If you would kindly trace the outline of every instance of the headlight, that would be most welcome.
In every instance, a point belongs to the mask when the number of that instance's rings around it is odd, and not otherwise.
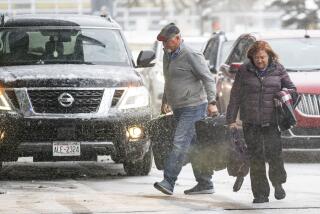
[[[128,128],[128,131],[127,129],[126,135],[129,139],[130,140],[136,140],[143,137],[143,132],[142,128],[141,128],[137,126],[133,126],[133,127]]]
[[[127,89],[123,96],[122,100],[121,100],[119,105],[119,109],[126,109],[133,108],[144,107],[149,105],[149,94],[148,90],[144,87],[131,87]]]
[[[5,92],[3,88],[0,88],[0,110],[12,110],[5,96]]]

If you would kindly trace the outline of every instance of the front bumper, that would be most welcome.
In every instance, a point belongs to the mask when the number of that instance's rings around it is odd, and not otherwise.
[[[0,113],[0,125],[1,123],[0,130],[0,161],[16,161],[18,158],[17,152],[17,148],[20,142],[21,134],[22,121],[20,116],[17,114],[13,112],[9,112],[3,113],[4,112]]]
[[[293,129],[286,131],[282,133],[283,153],[283,157],[285,161],[290,162],[300,162],[298,163],[304,162],[311,163],[315,162],[316,163],[320,162],[320,128],[310,128],[294,127]]]
[[[7,136],[11,137],[5,139],[7,145],[15,145],[14,150],[14,155],[9,156],[33,156],[35,161],[81,160],[95,160],[97,155],[109,155],[116,152],[124,160],[132,161],[143,158],[144,154],[149,150],[149,142],[146,125],[150,118],[150,109],[136,109],[103,118],[71,118],[65,117],[61,118],[53,117],[55,118],[35,117],[25,118],[21,115],[15,114],[14,118],[4,113],[0,118],[1,123],[8,131]],[[81,150],[80,156],[62,157],[53,156],[53,142],[79,142]],[[126,130],[131,126],[138,126],[145,130],[144,135],[140,138],[133,141],[127,137]],[[9,161],[8,156],[1,161]]]
[[[320,149],[320,129],[318,128],[307,128],[295,127],[282,133],[282,138],[283,146],[284,148],[293,149],[299,149],[297,150],[304,149]]]

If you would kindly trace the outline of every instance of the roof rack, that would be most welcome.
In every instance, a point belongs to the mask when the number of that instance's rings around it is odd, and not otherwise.
[[[101,14],[100,17],[102,17],[106,19],[110,22],[113,22],[111,16],[108,14]]]

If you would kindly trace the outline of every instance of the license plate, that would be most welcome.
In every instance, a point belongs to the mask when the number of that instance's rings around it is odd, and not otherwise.
[[[53,156],[80,156],[80,142],[53,142]]]

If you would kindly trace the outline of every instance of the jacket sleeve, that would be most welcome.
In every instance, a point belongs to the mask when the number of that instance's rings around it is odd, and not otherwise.
[[[282,65],[281,67],[281,87],[283,88],[292,89],[296,90],[296,88],[292,81],[291,80],[286,70]]]
[[[212,103],[210,102],[216,101],[216,84],[213,75],[210,71],[208,66],[203,55],[203,54],[197,52],[193,52],[188,55],[188,60],[192,68],[192,71],[195,76],[201,80],[204,86],[207,96],[208,103]]]
[[[227,110],[226,116],[227,124],[230,124],[236,122],[237,115],[240,107],[241,95],[241,67],[237,73],[236,72],[235,80],[232,87],[230,95],[230,100],[228,105]]]
[[[293,101],[295,102],[298,96],[298,94],[296,90],[296,86],[294,84],[291,80],[285,68],[281,65],[281,86],[282,90],[284,88],[288,89],[289,92],[292,97]]]

